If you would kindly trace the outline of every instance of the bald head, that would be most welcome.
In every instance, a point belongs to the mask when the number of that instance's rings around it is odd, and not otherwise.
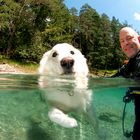
[[[120,37],[121,35],[121,34],[126,33],[128,32],[131,36],[132,35],[139,36],[137,32],[133,29],[130,27],[123,27],[120,31]]]

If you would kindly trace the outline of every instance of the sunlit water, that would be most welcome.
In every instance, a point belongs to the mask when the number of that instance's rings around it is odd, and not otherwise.
[[[49,120],[48,115],[48,107],[46,102],[42,99],[41,94],[42,91],[39,89],[38,82],[38,75],[19,75],[1,74],[0,77],[0,140],[97,140],[94,128],[88,119],[83,115],[77,115],[74,111],[69,114],[73,116],[78,120],[78,127],[74,128],[65,128],[54,123]],[[106,78],[89,78],[89,89],[92,90],[93,98],[93,104],[99,124],[100,129],[103,134],[102,140],[127,140],[123,135],[122,128],[122,114],[124,105],[123,98],[128,86],[135,86],[135,82],[121,78],[112,79]],[[48,83],[46,87],[56,91],[60,89],[62,85],[67,91],[70,87],[70,83],[73,84],[72,80],[65,76],[62,84],[60,84],[61,80],[56,80],[49,78]],[[126,130],[132,130],[134,118],[134,108],[133,103],[129,103],[126,110],[125,125]],[[70,80],[69,84],[66,83],[65,80]]]

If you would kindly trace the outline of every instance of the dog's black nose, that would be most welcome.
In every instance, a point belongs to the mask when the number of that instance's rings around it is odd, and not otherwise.
[[[60,62],[62,67],[66,69],[71,69],[72,68],[74,64],[74,60],[70,57],[66,57],[62,59],[61,62]]]

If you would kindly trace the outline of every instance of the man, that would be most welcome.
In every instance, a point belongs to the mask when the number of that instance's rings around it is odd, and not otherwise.
[[[119,36],[121,48],[122,50],[129,59],[128,63],[122,66],[115,75],[111,76],[113,77],[122,76],[126,78],[132,78],[136,80],[140,80],[140,37],[137,32],[132,29],[133,28],[128,27],[124,27],[120,30],[120,34]],[[140,94],[134,94],[135,113],[135,123],[133,129],[133,134],[132,136],[133,140],[140,140]]]

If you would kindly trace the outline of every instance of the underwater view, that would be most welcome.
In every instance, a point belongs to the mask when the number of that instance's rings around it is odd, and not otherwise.
[[[78,114],[74,111],[70,112],[69,115],[76,119],[78,123],[78,126],[73,128],[66,128],[59,125],[53,122],[49,119],[48,114],[49,107],[47,101],[43,99],[42,92],[38,84],[39,75],[9,74],[1,74],[0,77],[0,140],[100,140],[127,140],[131,138],[126,138],[123,134],[123,130],[122,125],[124,125],[125,131],[132,131],[134,120],[134,107],[133,102],[128,103],[126,107],[125,113],[125,117],[123,120],[123,115],[124,105],[123,98],[129,88],[127,87],[136,86],[136,83],[133,81],[120,78],[112,79],[114,78],[94,78],[90,77],[89,80],[88,90],[92,91],[92,104],[94,111],[96,115],[92,117],[97,120],[99,128],[97,132],[90,121],[88,117],[82,113],[78,113]],[[57,92],[62,90],[71,91],[74,86],[73,79],[68,77],[60,77],[60,79],[57,79],[49,77],[43,90],[48,91],[50,95],[52,91]],[[97,136],[100,135],[100,137]]]

